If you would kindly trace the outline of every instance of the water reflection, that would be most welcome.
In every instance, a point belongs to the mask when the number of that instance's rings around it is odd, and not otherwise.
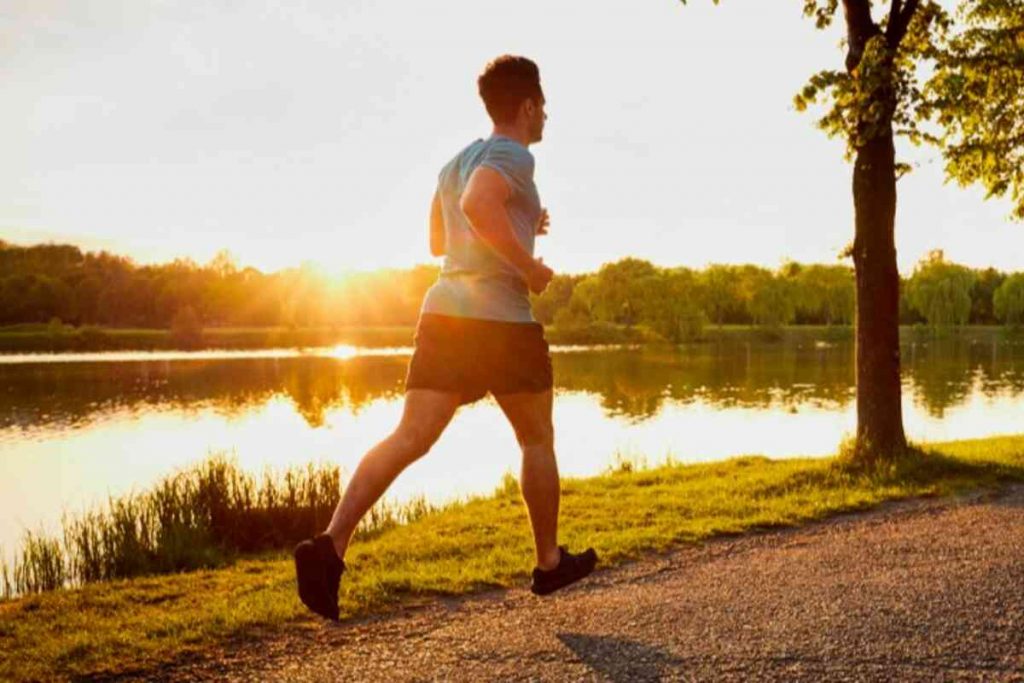
[[[52,363],[0,363],[0,547],[11,552],[23,528],[56,527],[63,509],[78,510],[153,481],[216,450],[234,451],[242,465],[253,470],[329,459],[350,472],[362,454],[398,422],[408,355],[347,353],[317,355],[260,353],[227,357],[196,356]],[[620,453],[647,457],[652,464],[670,454],[683,461],[700,461],[750,453],[779,456],[828,454],[855,425],[853,343],[806,342],[781,344],[735,342],[697,345],[678,349],[592,349],[553,354],[556,388],[555,421],[560,468],[565,477],[599,473]],[[904,343],[904,414],[909,437],[919,440],[940,440],[1019,431],[1024,407],[1024,344],[1001,340],[948,339]],[[494,402],[490,400],[462,409],[431,454],[405,472],[388,494],[396,501],[423,494],[436,501],[493,490],[504,472],[519,469],[515,438]]]
[[[82,428],[112,411],[141,414],[154,409],[184,410],[210,406],[225,417],[238,416],[276,396],[285,395],[310,427],[321,427],[328,412],[344,408],[356,413],[371,401],[401,396],[408,357],[404,355],[359,355],[345,359],[311,356],[118,362],[0,364],[0,440],[9,440],[55,429]],[[667,400],[684,404],[699,400],[723,408],[813,407],[842,410],[855,399],[853,345],[848,342],[827,344],[773,345],[746,343],[700,345],[681,349],[586,350],[554,354],[556,390],[595,394],[607,416],[640,421],[656,416]],[[986,396],[1024,391],[1024,345],[995,341],[985,344],[956,340],[904,344],[904,379],[908,393],[932,416],[942,418],[950,407],[963,404],[974,391]]]
[[[909,387],[914,397],[932,416],[942,418],[949,408],[964,403],[974,391],[990,398],[1006,392],[1019,393],[1024,389],[1024,343],[994,339],[984,340],[953,337],[904,344],[902,350],[905,377],[910,378]]]
[[[700,400],[722,407],[765,408],[774,405],[794,405],[800,403],[841,408],[852,399],[853,380],[852,346],[777,347],[749,344],[717,344],[696,346],[675,350],[622,351],[578,354],[556,358],[556,385],[561,388],[586,391],[599,395],[608,414],[643,420],[656,415],[667,400],[684,403]]]
[[[355,411],[372,400],[401,395],[407,356],[360,356],[345,360],[323,357],[247,358],[230,360],[146,361],[115,363],[90,362],[74,364],[44,363],[0,366],[0,439],[13,437],[8,428],[21,428],[23,437],[40,430],[83,427],[113,411],[141,414],[153,409],[185,410],[209,406],[225,417],[237,416],[283,393],[311,427],[322,426],[326,411],[342,407]]]

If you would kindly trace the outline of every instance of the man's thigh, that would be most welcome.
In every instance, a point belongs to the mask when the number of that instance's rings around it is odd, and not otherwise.
[[[549,389],[541,392],[532,392],[495,394],[495,398],[515,431],[516,437],[521,446],[529,446],[553,443],[552,407],[553,403],[553,390]]]
[[[403,412],[398,429],[407,435],[416,437],[431,444],[438,438],[452,418],[462,400],[459,393],[426,389],[410,389],[406,391]]]

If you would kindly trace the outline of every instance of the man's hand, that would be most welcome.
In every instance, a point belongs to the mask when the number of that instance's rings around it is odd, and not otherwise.
[[[548,212],[546,208],[542,208],[541,213],[536,226],[535,235],[544,235],[548,234],[548,229],[550,222]]]
[[[526,280],[529,290],[536,294],[541,294],[547,287],[554,275],[553,270],[548,267],[543,263],[543,259],[537,258],[526,275]]]

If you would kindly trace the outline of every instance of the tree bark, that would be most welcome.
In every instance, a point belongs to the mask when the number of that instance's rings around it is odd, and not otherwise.
[[[855,210],[855,237],[853,253],[856,278],[856,340],[857,432],[854,456],[857,461],[868,463],[890,458],[906,450],[907,445],[902,421],[899,332],[899,280],[894,239],[896,195],[895,156],[891,125],[888,132],[872,139],[858,150],[853,175],[853,190]]]
[[[902,419],[899,332],[899,281],[894,236],[896,204],[896,177],[894,138],[891,117],[896,108],[895,91],[890,82],[874,91],[871,98],[882,104],[885,114],[883,124],[862,122],[861,143],[857,150],[853,176],[853,194],[855,213],[855,236],[853,250],[856,284],[856,346],[857,430],[854,460],[864,464],[890,459],[906,451],[907,445]],[[879,26],[872,21],[869,0],[842,0],[848,35],[847,69],[853,74],[858,70],[868,41],[881,33]],[[909,0],[905,6],[899,0],[893,0],[890,18],[891,35],[886,36],[889,47],[895,51],[917,6],[918,0]]]

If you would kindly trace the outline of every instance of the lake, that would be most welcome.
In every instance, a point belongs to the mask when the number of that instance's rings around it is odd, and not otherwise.
[[[26,528],[58,532],[61,512],[75,513],[133,489],[142,490],[161,477],[216,452],[228,452],[252,472],[315,461],[333,461],[350,473],[363,453],[398,423],[409,349],[365,349],[340,347],[301,352],[290,350],[32,355],[0,355],[0,546],[9,558]],[[780,342],[734,340],[672,348],[554,348],[556,448],[563,477],[600,474],[620,458],[643,458],[652,466],[670,456],[684,462],[709,461],[747,453],[773,457],[829,455],[855,427],[853,343],[805,338]],[[984,335],[965,334],[938,340],[903,342],[904,419],[909,438],[924,442],[1024,432],[1024,344],[991,331]],[[494,400],[489,398],[461,409],[430,454],[402,474],[387,496],[397,502],[421,495],[438,502],[494,490],[505,472],[518,472],[518,451],[514,436]]]

